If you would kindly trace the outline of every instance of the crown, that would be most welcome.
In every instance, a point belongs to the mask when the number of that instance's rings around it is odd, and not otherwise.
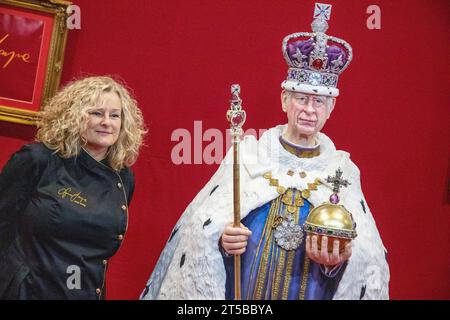
[[[337,89],[338,76],[347,68],[352,59],[352,47],[344,40],[324,34],[328,28],[327,22],[330,18],[332,5],[316,3],[311,27],[313,32],[301,32],[288,35],[283,39],[282,48],[283,55],[289,67],[287,78],[282,84],[283,89],[288,90],[335,97],[339,95],[339,89]]]

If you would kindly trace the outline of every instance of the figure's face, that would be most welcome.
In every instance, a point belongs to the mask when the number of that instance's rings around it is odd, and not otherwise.
[[[295,92],[289,92],[283,90],[281,97],[283,111],[287,113],[288,123],[288,130],[297,136],[314,136],[322,129],[330,115],[335,103],[335,99],[333,98],[329,101],[327,101],[327,97],[323,96],[306,94]],[[326,106],[329,102],[330,106]]]
[[[102,94],[96,106],[88,110],[87,126],[86,130],[81,134],[86,140],[88,144],[84,147],[89,151],[93,151],[96,153],[106,152],[110,146],[112,146],[118,139],[121,127],[122,119],[122,107],[120,98],[116,92],[108,92]]]

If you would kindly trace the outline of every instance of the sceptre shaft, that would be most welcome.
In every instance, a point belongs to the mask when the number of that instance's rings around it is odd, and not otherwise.
[[[230,123],[230,127],[231,131],[233,148],[233,200],[234,216],[233,227],[240,227],[240,174],[239,151],[239,145],[242,133],[243,133],[242,126],[244,123],[246,118],[246,114],[241,105],[242,101],[239,95],[240,93],[240,88],[239,84],[233,84],[231,87],[232,100],[231,98],[230,108],[227,112],[227,118]],[[234,255],[234,278],[235,300],[241,300],[241,264],[240,255]]]

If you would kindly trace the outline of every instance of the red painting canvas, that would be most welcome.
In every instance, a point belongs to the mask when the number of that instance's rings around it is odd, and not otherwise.
[[[18,9],[5,6],[0,6],[0,105],[3,106],[24,109],[31,111],[39,111],[44,86],[51,36],[53,25],[53,18],[49,15],[33,12],[23,9]]]

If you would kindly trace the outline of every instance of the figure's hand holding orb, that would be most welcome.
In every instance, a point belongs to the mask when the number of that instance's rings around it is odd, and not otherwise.
[[[338,239],[334,238],[330,238],[324,235],[320,237],[320,242],[318,236],[309,234],[306,239],[306,252],[309,258],[315,262],[329,267],[332,267],[342,263],[349,259],[352,253],[351,244],[349,240],[345,246],[341,248],[341,243]],[[331,246],[329,245],[331,242]]]

